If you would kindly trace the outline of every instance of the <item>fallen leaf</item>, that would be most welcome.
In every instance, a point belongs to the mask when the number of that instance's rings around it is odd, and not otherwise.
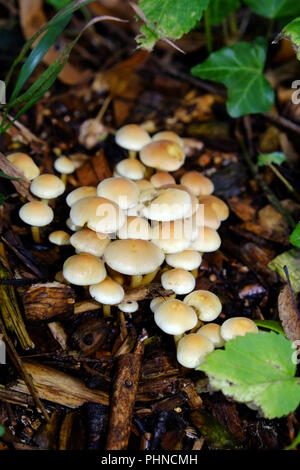
[[[295,341],[300,340],[300,318],[298,308],[297,310],[296,300],[293,296],[288,285],[285,285],[281,291],[278,298],[278,309],[279,317],[282,323],[283,328],[286,335],[290,340]]]

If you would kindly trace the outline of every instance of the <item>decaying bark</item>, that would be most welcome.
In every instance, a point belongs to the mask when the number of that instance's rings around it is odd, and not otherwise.
[[[108,336],[108,328],[104,320],[95,318],[91,318],[86,321],[81,325],[77,328],[73,335],[73,339],[83,353],[87,355],[94,353],[106,340]]]
[[[110,406],[110,414],[108,436],[106,447],[107,450],[122,450],[127,449],[130,435],[132,414],[136,396],[142,361],[143,345],[140,341],[134,353],[124,355],[119,358],[118,365],[117,375],[113,386],[112,395]]]
[[[112,174],[104,153],[103,149],[100,149],[96,155],[92,158],[87,161],[84,165],[77,170],[76,175],[80,186],[91,185],[95,186],[101,181],[112,176]]]
[[[35,284],[26,289],[23,295],[23,301],[25,314],[28,321],[47,321],[51,320],[55,317],[66,317],[74,312],[75,294],[72,288],[64,284],[56,282],[40,284]]]
[[[23,172],[14,165],[0,152],[0,170],[4,172],[8,176],[18,179],[12,179],[11,181],[15,188],[18,193],[25,198],[31,201],[36,200],[30,193],[29,189],[30,185],[30,181],[24,176]]]
[[[161,296],[166,297],[175,293],[171,290],[166,290],[160,285],[162,284],[154,283],[148,285],[131,289],[127,291],[123,300],[125,302],[130,300],[133,301],[140,301],[146,299],[151,299],[155,297]]]

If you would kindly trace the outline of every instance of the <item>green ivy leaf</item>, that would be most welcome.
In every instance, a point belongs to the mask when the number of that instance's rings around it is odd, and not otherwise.
[[[240,0],[227,0],[225,3],[224,0],[210,0],[209,7],[209,11],[211,24],[212,24],[216,26],[220,24],[228,15],[230,13],[240,7]]]
[[[244,115],[269,111],[274,102],[274,93],[270,84],[263,74],[263,71],[266,59],[266,42],[261,38],[257,38],[254,43],[241,41],[229,47],[225,47],[210,55],[207,60],[191,69],[192,74],[203,79],[213,80],[224,84],[228,89],[227,109],[230,116],[235,118]]]
[[[259,15],[272,19],[286,17],[294,17],[300,14],[300,5],[298,1],[292,0],[243,0],[250,8],[253,11]]]
[[[298,248],[300,248],[300,222],[298,222],[295,228],[291,234],[290,237],[290,241],[292,245]]]
[[[158,39],[162,36],[172,39],[177,39],[187,33],[196,26],[197,22],[201,19],[203,12],[208,4],[209,0],[190,0],[186,3],[181,0],[141,0],[138,4],[147,20],[147,24],[141,28],[142,36],[138,37],[138,44],[143,47],[148,49],[152,49]]]
[[[291,342],[282,335],[271,332],[264,332],[260,331],[256,334],[247,333],[244,337],[239,337],[226,343],[225,350],[216,350],[207,356],[206,362],[198,368],[208,375],[211,386],[216,390],[221,390],[225,395],[233,397],[236,401],[246,403],[249,407],[260,410],[265,417],[270,419],[282,417],[295,410],[300,402],[300,378],[295,377],[296,367],[292,360],[292,354],[294,350]]]
[[[282,32],[279,37],[279,38],[284,37],[292,42],[295,48],[297,55],[297,57],[300,61],[300,17],[297,17],[283,28]]]
[[[285,160],[286,162],[286,157],[284,153],[282,152],[271,152],[273,153],[264,154],[260,154],[258,157],[258,166],[266,166],[271,163],[274,164],[281,165]]]
[[[277,333],[285,335],[284,331],[279,321],[269,320],[255,320],[255,324],[259,327],[275,331]]]

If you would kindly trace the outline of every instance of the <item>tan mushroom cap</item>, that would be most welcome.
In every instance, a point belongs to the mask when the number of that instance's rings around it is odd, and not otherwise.
[[[154,313],[158,308],[159,306],[168,300],[169,300],[172,298],[168,296],[167,297],[159,296],[158,297],[154,297],[151,301],[149,307],[150,305],[150,310]]]
[[[105,249],[110,242],[110,238],[107,234],[103,233],[99,233],[89,229],[81,229],[75,233],[71,236],[70,241],[71,245],[79,252],[83,252],[91,254],[100,258],[103,254]]]
[[[127,158],[129,159],[124,159],[119,162],[116,166],[116,170],[118,174],[120,176],[134,180],[139,180],[144,178],[144,176],[146,169],[145,167],[139,160],[131,158]]]
[[[154,318],[155,322],[159,328],[167,334],[178,335],[182,334],[187,331],[195,327],[197,323],[197,316],[192,308],[185,304],[181,301],[176,299],[171,299],[163,303],[158,307],[154,313]]]
[[[196,290],[187,295],[184,299],[183,302],[193,308],[197,314],[198,318],[203,321],[208,322],[215,320],[220,314],[222,310],[222,305],[218,297],[214,293],[204,290]]]
[[[112,177],[101,181],[97,187],[97,195],[108,199],[115,202],[120,208],[125,210],[134,206],[138,203],[139,193],[140,192],[136,184],[128,179],[120,177]]]
[[[185,367],[190,368],[196,368],[200,366],[205,360],[207,355],[214,351],[214,346],[212,342],[207,338],[203,336],[199,335],[195,333],[192,333],[187,335],[180,339],[177,346],[177,359],[180,364]]]
[[[97,196],[97,190],[95,187],[91,186],[82,186],[70,192],[66,198],[66,202],[69,207],[70,207],[78,201],[83,198]]]
[[[95,299],[96,301],[106,305],[114,305],[118,304],[123,301],[124,295],[124,289],[118,283],[108,277],[101,282],[90,286],[89,290],[91,297]]]
[[[143,128],[136,124],[129,124],[122,127],[116,132],[115,139],[117,144],[121,147],[129,150],[138,151],[144,146],[148,144],[151,140],[149,135]]]
[[[29,225],[38,227],[42,227],[47,225],[51,223],[53,219],[54,215],[53,210],[46,204],[40,201],[33,201],[25,204],[19,209],[19,215],[20,219]]]
[[[117,233],[119,239],[135,239],[150,240],[151,236],[151,229],[150,225],[147,220],[141,217],[135,216],[128,216],[125,223],[119,230]]]
[[[58,231],[53,231],[53,232],[49,234],[49,241],[54,244],[61,246],[70,244],[70,235],[66,232],[62,230],[56,230]]]
[[[173,188],[165,189],[159,190],[158,195],[151,200],[148,204],[146,204],[142,212],[145,217],[152,220],[161,221],[170,221],[183,218],[188,214],[192,207],[192,203],[190,195],[185,191]]]
[[[219,235],[217,231],[211,228],[207,227],[198,227],[198,235],[196,239],[192,243],[189,248],[196,251],[205,252],[211,252],[215,251],[219,249],[221,245],[221,240]]]
[[[63,274],[64,278],[72,284],[82,286],[95,284],[99,283],[105,279],[106,275],[106,270],[103,262],[96,257],[90,254],[86,253],[81,253],[72,256],[67,259],[64,263],[63,268]]]
[[[250,319],[245,317],[235,317],[227,320],[222,324],[221,329],[221,334],[222,338],[226,341],[230,341],[238,336],[244,336],[248,333],[258,333],[258,329],[256,324]]]
[[[70,218],[69,217],[66,221],[66,224],[67,226],[70,230],[75,232],[82,229],[83,228],[79,226],[75,224],[74,224]]]
[[[125,222],[125,214],[116,203],[105,198],[101,197],[89,197],[87,198],[81,199],[71,206],[70,217],[73,223],[82,227],[86,224],[88,228],[97,232],[108,233],[112,233],[118,230]]]
[[[119,305],[118,303],[118,307],[122,312],[127,313],[133,313],[137,311],[139,307],[138,302],[130,300],[122,302]]]
[[[170,173],[166,172],[158,172],[151,176],[150,181],[155,188],[158,188],[162,186],[172,184],[176,184],[176,182],[174,178]]]
[[[209,195],[205,196],[200,196],[199,199],[199,203],[201,204],[208,205],[213,210],[214,210],[220,220],[223,221],[227,219],[229,215],[229,209],[226,203],[219,198],[213,195]]]
[[[73,162],[69,158],[65,156],[60,156],[62,157],[57,158],[54,163],[54,167],[56,171],[62,174],[70,174],[74,172],[75,170],[75,166]]]
[[[32,180],[40,174],[40,170],[33,160],[30,156],[24,153],[20,152],[16,152],[8,155],[7,158],[11,163],[24,173],[24,175],[28,180]]]
[[[221,335],[221,326],[215,323],[207,323],[198,329],[196,333],[202,335],[200,336],[204,336],[212,342],[215,348],[223,347],[225,342]]]
[[[152,183],[149,180],[143,179],[136,181],[136,185],[137,185],[140,191],[148,190],[150,189],[154,189],[154,187]]]
[[[192,250],[186,250],[170,254],[166,254],[166,261],[169,266],[176,268],[182,268],[189,271],[196,269],[200,266],[202,261],[202,257],[198,251]]]
[[[60,178],[52,174],[42,174],[33,179],[31,183],[30,190],[34,195],[42,199],[52,199],[57,197],[61,195],[65,190],[65,186]]]
[[[161,140],[152,142],[142,148],[140,152],[140,160],[147,166],[158,170],[165,171],[176,171],[184,164],[185,158],[184,152],[181,146],[174,142],[167,140]]]
[[[195,279],[193,275],[188,271],[184,269],[180,268],[174,268],[163,273],[161,277],[161,283],[164,289],[168,290],[169,289],[173,290],[177,295],[181,295],[186,294],[192,291],[195,287]]]
[[[210,205],[208,205],[197,203],[197,208],[195,212],[192,217],[194,222],[197,227],[201,226],[205,226],[215,230],[218,230],[221,224],[221,221],[214,210],[212,209]]]
[[[120,273],[128,275],[141,275],[153,272],[164,262],[164,255],[162,251],[152,243],[146,240],[134,239],[128,239],[126,240],[117,240],[110,243],[105,250],[104,255],[105,262],[114,270]]]
[[[151,241],[160,248],[167,254],[176,253],[180,252],[187,249],[191,245],[190,233],[186,230],[185,225],[185,219],[180,219],[174,221],[158,223],[154,223],[151,230]]]
[[[185,147],[184,146],[183,140],[174,132],[170,131],[161,131],[152,136],[152,140],[155,141],[167,140],[170,141],[175,142],[181,146],[181,147]]]
[[[180,180],[181,184],[187,186],[192,193],[196,196],[204,195],[203,196],[212,194],[214,190],[214,186],[211,180],[203,175],[203,174],[197,171],[189,171],[184,173]]]

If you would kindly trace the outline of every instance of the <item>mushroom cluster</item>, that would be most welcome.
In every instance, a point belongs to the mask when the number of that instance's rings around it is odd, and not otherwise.
[[[256,325],[246,318],[235,318],[225,321],[222,327],[212,322],[219,316],[222,308],[219,298],[211,292],[195,289],[195,282],[203,253],[215,251],[221,246],[221,240],[217,230],[229,214],[228,206],[213,194],[214,186],[211,180],[198,171],[187,171],[177,182],[174,173],[181,168],[185,160],[184,142],[178,135],[170,131],[160,132],[151,137],[141,126],[131,123],[118,130],[115,137],[117,145],[128,151],[128,156],[116,165],[113,177],[102,180],[97,187],[87,186],[76,188],[67,195],[66,202],[70,209],[67,227],[74,233],[70,236],[64,229],[50,233],[49,240],[56,245],[72,245],[76,253],[66,260],[57,278],[78,286],[85,286],[90,296],[103,306],[104,315],[110,315],[110,306],[117,306],[124,313],[134,313],[138,308],[138,302],[124,301],[126,286],[133,288],[146,285],[155,279],[160,280],[162,287],[175,293],[169,298],[158,297],[152,300],[150,305],[156,323],[165,333],[174,335],[177,348],[178,361],[186,367],[197,367],[215,347],[222,347],[224,342],[236,336],[255,331]],[[65,190],[66,175],[75,170],[72,161],[65,157],[59,157],[56,161],[54,167],[62,177],[48,174],[39,175],[38,169],[28,163],[28,176],[32,180],[30,190],[39,200],[23,204],[19,213],[22,220],[31,226],[35,242],[40,240],[38,227],[50,224],[53,218],[53,211],[47,201],[62,195]],[[22,160],[24,174],[26,161]],[[185,296],[181,301],[175,296]]]

